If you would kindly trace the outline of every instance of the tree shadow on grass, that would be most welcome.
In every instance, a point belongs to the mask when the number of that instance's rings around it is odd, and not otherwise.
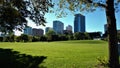
[[[40,65],[43,61],[43,60],[47,58],[48,57],[42,56],[34,56],[23,54],[18,53],[20,52],[14,51],[11,49],[4,49],[0,48],[0,68],[2,67],[3,68],[47,68],[43,66],[40,66]]]

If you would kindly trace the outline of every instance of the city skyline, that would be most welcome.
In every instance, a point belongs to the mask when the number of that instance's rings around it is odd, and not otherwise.
[[[80,13],[83,14],[86,18],[86,32],[96,32],[100,31],[100,32],[104,33],[104,24],[106,24],[106,15],[104,11],[105,10],[97,10],[93,12],[88,13],[90,12],[86,13]],[[58,20],[64,23],[64,26],[71,25],[74,29],[73,23],[74,25],[74,14],[70,14],[65,17],[61,18],[56,18],[55,14],[51,13],[47,13],[45,16],[46,20],[48,23],[45,24],[46,26],[39,25],[41,26],[35,26],[37,25],[30,20],[28,19],[27,18],[28,22],[28,26],[30,26],[34,28],[42,28],[45,32],[45,28],[48,27],[52,27],[52,23],[54,20]],[[116,19],[117,29],[120,30],[120,26],[118,25],[120,25],[120,21],[119,16],[120,16],[120,12],[118,13],[116,13]],[[18,35],[22,33],[23,32],[16,31],[16,35],[17,33]]]

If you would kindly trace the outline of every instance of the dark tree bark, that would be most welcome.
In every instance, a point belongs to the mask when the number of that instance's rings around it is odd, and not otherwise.
[[[116,22],[115,13],[114,4],[114,0],[106,0],[106,14],[107,20],[108,30],[108,34],[109,42],[108,40],[109,48],[109,58],[110,68],[119,68],[119,61],[118,48],[117,39],[117,35]]]

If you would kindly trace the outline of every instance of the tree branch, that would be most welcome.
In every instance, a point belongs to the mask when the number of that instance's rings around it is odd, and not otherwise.
[[[91,0],[87,0],[88,3],[91,3],[96,4],[101,7],[106,8],[106,5],[104,4],[99,3],[95,3]]]

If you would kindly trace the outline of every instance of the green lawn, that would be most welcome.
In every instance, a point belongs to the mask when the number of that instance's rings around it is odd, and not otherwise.
[[[42,65],[48,68],[91,68],[89,67],[93,68],[93,66],[95,66],[97,62],[97,57],[102,57],[106,56],[107,58],[108,54],[108,49],[107,42],[103,41],[88,40],[84,40],[82,41],[68,41],[52,42],[38,42],[22,43],[0,43],[0,48],[5,49],[14,49],[12,50],[17,51],[21,53],[22,54],[26,54],[34,56],[44,56],[48,57],[44,60],[44,64],[43,62]]]

